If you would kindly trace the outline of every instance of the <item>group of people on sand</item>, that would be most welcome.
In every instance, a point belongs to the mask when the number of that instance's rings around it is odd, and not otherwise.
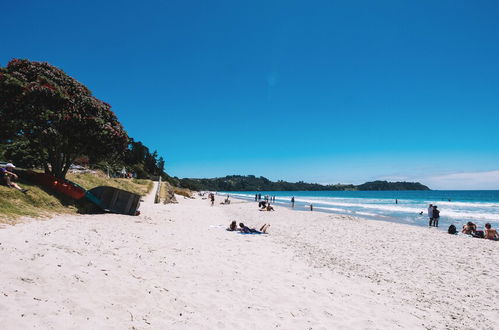
[[[260,211],[275,211],[273,207],[271,206],[270,202],[262,201],[260,201],[258,205]]]
[[[470,221],[465,224],[462,228],[461,233],[477,238],[481,238],[498,241],[499,239],[499,234],[496,229],[492,228],[491,223],[486,223],[483,230],[478,230],[477,225]],[[451,225],[448,230],[449,234],[457,234],[457,231],[454,225]]]
[[[463,225],[461,232],[463,234],[478,238],[483,238],[493,240],[499,240],[499,235],[496,229],[492,228],[490,223],[485,223],[485,230],[477,230],[477,225],[470,221]],[[429,224],[430,227],[434,226],[438,228],[438,224],[440,216],[440,212],[436,205],[429,204],[428,210]],[[455,225],[451,224],[448,229],[448,234],[459,234]]]
[[[232,221],[228,228],[225,230],[230,231],[238,231],[242,233],[249,234],[266,234],[270,226],[270,224],[264,224],[258,231],[254,228],[250,228],[244,225],[244,223],[239,223],[239,228],[236,221]]]
[[[24,189],[20,187],[17,183],[13,182],[13,181],[18,179],[18,175],[14,172],[15,166],[11,163],[7,163],[4,167],[0,168],[0,176],[2,183],[11,188],[14,188],[24,193],[28,193],[28,189]]]

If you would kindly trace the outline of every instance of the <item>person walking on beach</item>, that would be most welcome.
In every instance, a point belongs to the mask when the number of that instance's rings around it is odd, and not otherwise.
[[[293,208],[294,208],[295,200],[294,195],[291,199],[291,203]]]
[[[258,197],[257,193],[256,195],[255,193],[255,201],[257,201]]]
[[[438,210],[436,204],[433,208],[433,226],[438,227],[439,217],[440,211]]]
[[[213,193],[210,193],[210,196],[211,206],[213,206],[215,201],[215,197]]]
[[[431,204],[429,204],[428,211],[427,211],[429,219],[429,226],[430,228],[433,224],[433,205]]]

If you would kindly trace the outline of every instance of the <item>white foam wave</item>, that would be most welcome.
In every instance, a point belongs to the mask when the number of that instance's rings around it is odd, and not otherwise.
[[[425,203],[430,204],[434,204],[453,207],[455,206],[471,208],[482,208],[486,207],[499,208],[499,203],[479,202],[449,202],[447,201],[435,202],[428,201]]]
[[[325,201],[323,200],[319,201],[312,199],[299,199],[298,201],[312,204],[317,203],[335,206],[341,206],[349,208],[358,208],[383,211],[386,213],[394,213],[398,212],[402,213],[417,214],[422,211],[426,215],[426,210],[425,205],[403,206],[398,204],[394,205],[378,204],[349,203],[332,201]],[[499,221],[499,213],[486,212],[482,209],[477,209],[476,211],[468,210],[463,210],[448,208],[442,208],[440,213],[441,217],[461,218],[459,219],[468,218],[495,221]],[[358,210],[356,213],[359,214]]]
[[[397,213],[406,214],[412,216],[416,215],[423,211],[423,215],[426,216],[426,209],[428,204],[437,204],[441,212],[441,217],[453,218],[463,220],[469,219],[485,221],[499,221],[499,203],[463,202],[453,202],[443,201],[439,202],[425,201],[418,202],[411,200],[399,200],[399,204],[386,203],[391,200],[381,199],[353,198],[323,197],[301,197],[299,196],[294,198],[297,203],[313,204],[315,209],[329,210],[334,212],[353,213],[358,215],[375,216],[385,216]],[[230,194],[235,197],[251,198],[255,195],[237,193],[239,194]],[[276,196],[276,201],[285,202],[289,202],[290,197],[280,197]],[[308,209],[308,205],[303,207]],[[315,206],[319,204],[322,206]]]
[[[347,213],[351,213],[351,211],[349,210],[337,208],[325,207],[314,207],[314,210],[318,209],[319,210],[324,210],[338,212]]]
[[[320,201],[312,199],[298,199],[297,201],[308,203],[312,204],[317,203],[336,206],[353,207],[357,207],[362,208],[383,210],[390,211],[394,211],[412,213],[418,213],[424,210],[419,207],[411,207],[398,205],[374,204],[353,203],[330,201]]]
[[[383,217],[382,215],[374,213],[366,212],[355,212],[355,214],[368,216]]]

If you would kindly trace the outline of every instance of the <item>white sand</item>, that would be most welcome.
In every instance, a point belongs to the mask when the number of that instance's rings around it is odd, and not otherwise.
[[[0,229],[0,325],[5,329],[321,329],[499,329],[499,242],[452,236],[437,230],[306,211],[294,211],[279,206],[276,212],[259,212],[255,203],[235,201],[230,205],[209,206],[208,200],[190,200],[177,197],[180,203],[175,205],[153,205],[150,196],[141,207],[142,215],[135,217],[116,215],[57,216],[47,221],[36,220]],[[224,230],[232,219],[257,227],[264,223],[272,223],[269,235],[244,235]]]

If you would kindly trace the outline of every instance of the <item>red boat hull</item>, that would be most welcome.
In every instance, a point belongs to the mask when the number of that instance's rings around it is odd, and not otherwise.
[[[73,199],[78,200],[85,196],[86,190],[80,186],[68,180],[57,178],[49,174],[28,171],[27,175],[32,182],[36,183],[45,187],[50,188],[59,192]]]

